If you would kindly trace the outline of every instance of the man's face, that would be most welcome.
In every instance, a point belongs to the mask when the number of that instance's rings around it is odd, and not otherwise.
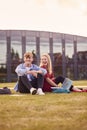
[[[24,61],[26,65],[27,66],[32,64],[33,58],[34,57],[30,57],[28,58],[24,57]]]

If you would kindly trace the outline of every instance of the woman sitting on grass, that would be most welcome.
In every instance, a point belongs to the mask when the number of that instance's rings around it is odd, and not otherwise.
[[[53,87],[57,87],[57,92],[61,92],[62,91],[63,93],[63,90],[67,90],[67,92],[71,91],[78,92],[82,92],[84,91],[78,88],[76,88],[72,85],[72,81],[68,78],[62,77],[63,76],[54,77],[54,75],[52,69],[52,64],[50,56],[47,54],[43,54],[41,57],[40,67],[45,68],[47,70],[47,74],[45,76],[43,88],[44,93],[45,92],[52,92],[54,90]],[[62,83],[62,87],[58,87],[59,82],[60,83]],[[55,90],[54,92],[56,92]]]

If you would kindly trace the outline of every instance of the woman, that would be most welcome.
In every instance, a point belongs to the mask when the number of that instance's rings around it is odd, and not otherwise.
[[[41,57],[40,67],[45,68],[47,70],[47,74],[45,76],[43,88],[44,93],[45,92],[50,92],[54,90],[54,92],[56,92],[55,89],[52,88],[55,87],[53,88],[57,87],[57,92],[64,92],[61,90],[68,90],[69,93],[69,91],[82,92],[83,90],[76,88],[73,87],[72,82],[70,79],[62,77],[63,76],[54,77],[54,75],[52,69],[52,65],[50,56],[47,54],[43,54]],[[59,87],[58,86],[59,83],[62,83],[62,87],[61,88]]]

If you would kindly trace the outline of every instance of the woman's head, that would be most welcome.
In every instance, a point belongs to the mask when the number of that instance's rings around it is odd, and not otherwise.
[[[50,74],[51,72],[52,74],[52,65],[50,56],[47,54],[43,54],[41,57],[40,66],[45,66]]]

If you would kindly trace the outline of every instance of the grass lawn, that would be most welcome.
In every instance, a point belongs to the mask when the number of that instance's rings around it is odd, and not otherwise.
[[[12,90],[12,95],[0,95],[0,130],[80,130],[87,130],[87,94],[86,92],[78,93],[73,92],[68,94],[64,93],[60,94],[48,93],[47,92],[45,96],[34,95],[28,94],[19,94],[19,92],[17,97],[17,93]],[[87,81],[74,81],[74,85],[79,86],[87,86]],[[2,83],[1,82],[0,87],[8,86],[6,87],[13,87],[15,83]]]

